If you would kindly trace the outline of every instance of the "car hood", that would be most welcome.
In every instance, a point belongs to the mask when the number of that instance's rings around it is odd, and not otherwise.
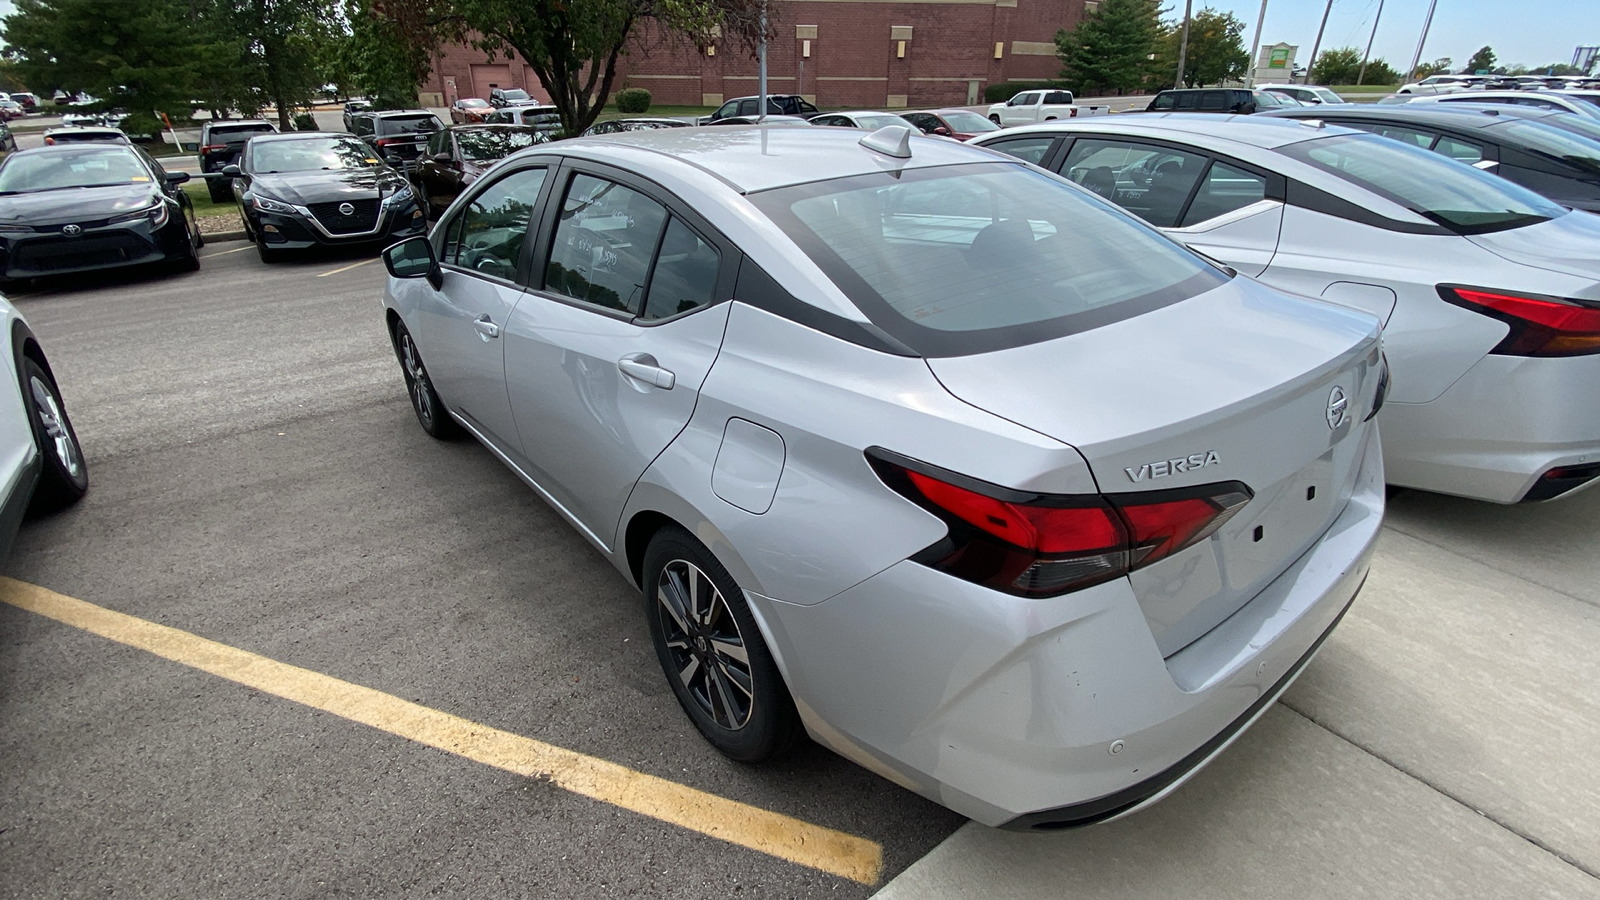
[[[160,193],[153,183],[141,183],[87,188],[70,188],[0,196],[0,223],[37,226],[102,220],[120,214],[150,207],[159,201]]]
[[[1510,230],[1468,236],[1468,240],[1488,251],[1509,261],[1580,278],[1595,284],[1583,295],[1589,299],[1600,299],[1600,264],[1600,216],[1580,211],[1575,211],[1548,221]]]
[[[363,169],[258,175],[251,178],[250,189],[268,197],[299,205],[344,200],[369,199],[376,195],[388,196],[407,185],[406,179],[385,166]]]

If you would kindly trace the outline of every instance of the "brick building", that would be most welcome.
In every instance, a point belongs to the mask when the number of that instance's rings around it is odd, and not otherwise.
[[[895,108],[978,104],[986,85],[1008,81],[1053,79],[1061,70],[1053,39],[1058,29],[1075,27],[1095,0],[773,0],[768,9],[778,36],[768,46],[768,77],[770,93],[799,93],[823,107]],[[648,88],[657,104],[715,106],[732,97],[756,93],[757,60],[730,44],[701,47],[644,28],[627,54],[619,63],[617,86]],[[428,87],[444,105],[459,97],[487,97],[491,87],[518,87],[544,98],[537,76],[518,59],[492,61],[469,47],[454,47],[444,52]]]

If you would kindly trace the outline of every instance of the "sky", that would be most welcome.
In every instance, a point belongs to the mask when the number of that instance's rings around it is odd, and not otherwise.
[[[1421,59],[1425,62],[1449,56],[1458,69],[1482,46],[1492,46],[1499,65],[1522,64],[1532,66],[1571,61],[1575,47],[1600,45],[1600,0],[1438,0]],[[1371,53],[1402,72],[1410,65],[1427,14],[1428,0],[1382,0],[1382,11]],[[1262,44],[1282,42],[1298,45],[1296,65],[1307,65],[1327,0],[1268,0]],[[1351,46],[1364,50],[1381,0],[1333,0],[1321,49]],[[1232,13],[1246,24],[1244,43],[1250,45],[1260,10],[1260,0],[1193,0],[1195,10],[1208,6]],[[1166,5],[1176,7],[1167,17],[1181,18],[1183,0],[1165,0]]]

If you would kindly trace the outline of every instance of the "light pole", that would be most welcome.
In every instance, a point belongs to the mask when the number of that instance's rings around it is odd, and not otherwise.
[[[1312,71],[1324,32],[1331,8],[1333,0],[1328,0],[1307,66],[1307,70],[1305,83],[1309,84],[1312,79]]]
[[[1422,52],[1435,10],[1437,0],[1431,0],[1421,34],[1414,56],[1405,78],[1406,83],[1412,81]]]
[[[1261,37],[1268,0],[1262,0],[1256,28],[1249,56],[1245,88],[1252,88],[1257,64],[1256,56],[1261,42]]]
[[[1192,6],[1192,0],[1185,0],[1185,13],[1182,25],[1179,59],[1177,69],[1177,81],[1174,88],[1184,88],[1184,73],[1189,33],[1190,17]]]
[[[1378,25],[1383,9],[1383,0],[1379,0],[1379,3],[1373,26],[1366,49],[1363,55],[1361,65],[1358,73],[1357,86],[1363,84],[1365,72]]]
[[[758,84],[758,101],[759,107],[758,124],[764,123],[767,112],[768,101],[767,96],[768,87],[767,78],[767,9],[766,0],[762,0],[760,7],[759,27],[761,32],[758,48],[759,71]]]

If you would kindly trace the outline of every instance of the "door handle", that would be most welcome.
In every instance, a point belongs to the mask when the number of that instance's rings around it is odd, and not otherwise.
[[[491,339],[499,338],[500,332],[500,327],[491,320],[488,314],[482,314],[473,322],[476,329],[480,334],[485,342]]]
[[[664,390],[671,390],[675,384],[675,374],[655,364],[653,358],[644,355],[643,357],[627,357],[619,360],[618,367],[626,375],[637,380]]]

